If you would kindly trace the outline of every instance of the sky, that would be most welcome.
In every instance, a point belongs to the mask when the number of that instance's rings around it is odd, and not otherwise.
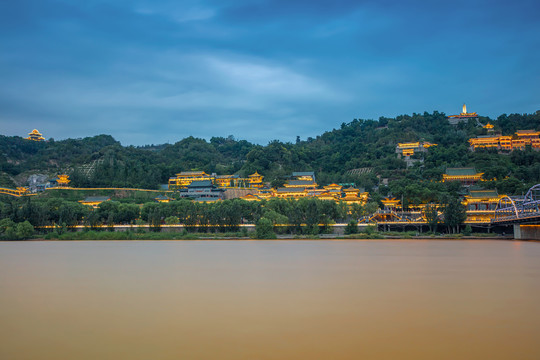
[[[494,118],[504,113],[532,113],[540,109],[540,3],[536,0],[497,1],[313,0],[0,0],[0,134],[24,136],[35,127],[48,139],[80,138],[100,134],[111,134],[124,145],[174,143],[188,136],[206,138],[229,135],[261,144],[274,140],[292,141],[314,137],[355,119],[375,119],[436,110],[450,115],[460,113],[464,102],[469,111]]]

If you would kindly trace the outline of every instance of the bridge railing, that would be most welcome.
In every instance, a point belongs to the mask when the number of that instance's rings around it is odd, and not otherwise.
[[[540,216],[540,183],[530,188],[524,197],[513,197],[505,196],[499,200],[495,213],[495,217],[492,222],[498,222],[509,221]]]

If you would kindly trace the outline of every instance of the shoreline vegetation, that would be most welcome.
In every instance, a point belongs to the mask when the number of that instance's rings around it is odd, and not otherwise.
[[[491,233],[477,233],[466,236],[462,234],[442,234],[407,232],[364,232],[346,235],[332,234],[308,235],[280,235],[269,237],[257,237],[256,232],[249,233],[241,232],[219,233],[191,233],[187,232],[177,233],[164,232],[156,233],[151,232],[141,233],[137,233],[132,231],[118,232],[95,231],[69,232],[61,234],[53,233],[46,234],[45,236],[38,236],[27,239],[27,241],[80,241],[93,240],[97,241],[104,240],[124,240],[128,241],[133,240],[407,240],[411,239],[424,240],[513,240],[513,236],[507,236]]]

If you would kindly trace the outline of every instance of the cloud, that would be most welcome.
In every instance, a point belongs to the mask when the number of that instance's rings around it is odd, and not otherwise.
[[[484,1],[448,3],[418,1],[370,0],[311,1],[307,0],[134,0],[90,0],[82,2],[63,0],[22,0],[14,2],[0,2],[0,125],[3,133],[25,134],[34,127],[55,138],[88,136],[97,133],[109,133],[128,144],[156,143],[189,135],[204,137],[232,135],[263,143],[276,138],[293,141],[295,136],[313,136],[356,118],[374,118],[427,110],[456,111],[464,101],[479,113],[492,116],[505,112],[532,112],[538,110],[540,42],[540,25],[535,18],[539,5],[531,0],[518,0],[512,4]]]
[[[139,14],[148,15],[158,15],[170,18],[179,23],[194,21],[208,20],[217,15],[218,7],[208,5],[201,1],[193,0],[187,0],[180,2],[176,1],[172,2],[141,1],[135,4],[134,11]]]

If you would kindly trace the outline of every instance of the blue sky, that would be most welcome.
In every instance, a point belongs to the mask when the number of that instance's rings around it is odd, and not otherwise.
[[[370,119],[437,110],[449,114],[459,113],[464,102],[470,111],[493,117],[506,113],[531,113],[540,109],[540,3],[536,1],[411,1],[219,0],[162,1],[158,0],[17,0],[0,0],[0,133],[6,135],[24,135],[36,127],[49,139],[77,138],[105,133],[112,135],[126,145],[172,143],[190,135],[206,138],[229,135],[263,144],[271,140],[294,141],[298,134],[304,140],[357,118]]]

